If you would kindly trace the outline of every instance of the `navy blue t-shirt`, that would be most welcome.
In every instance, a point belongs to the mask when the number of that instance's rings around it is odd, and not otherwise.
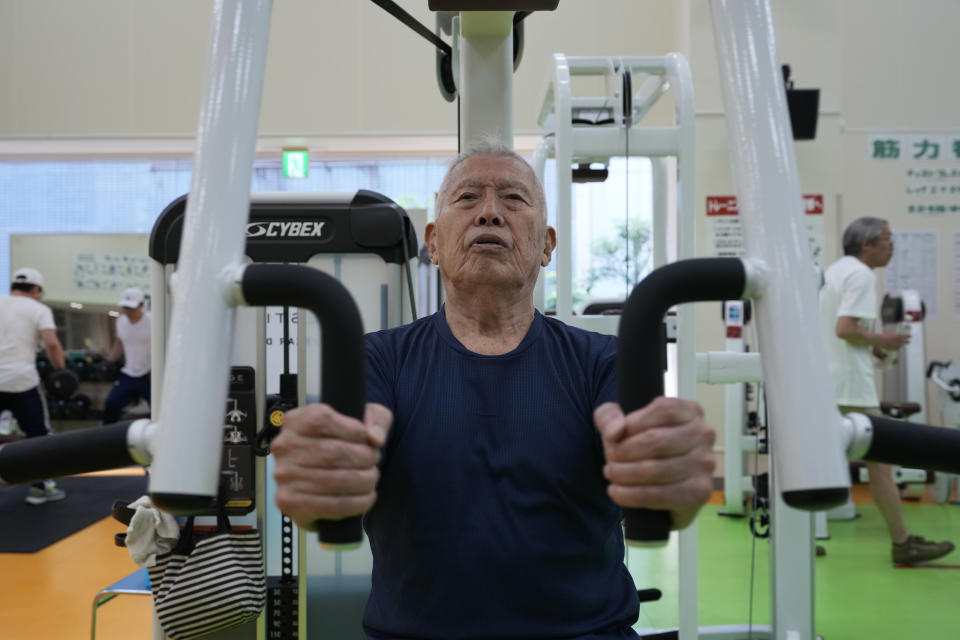
[[[622,511],[607,496],[602,444],[591,417],[596,405],[616,399],[615,338],[574,328],[537,313],[524,341],[510,353],[490,357],[469,351],[452,335],[442,311],[408,325],[368,335],[368,401],[386,405],[395,416],[383,453],[377,501],[364,520],[374,557],[371,595],[364,614],[364,630],[374,639],[614,638],[635,637],[630,627],[637,619],[639,606],[634,584],[623,562]]]

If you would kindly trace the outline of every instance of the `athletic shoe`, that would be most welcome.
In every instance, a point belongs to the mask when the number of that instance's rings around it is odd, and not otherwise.
[[[919,536],[911,535],[904,543],[892,545],[892,557],[894,564],[909,565],[933,560],[944,556],[953,551],[955,547],[953,543],[948,541],[942,542],[930,542]]]
[[[41,489],[35,486],[31,486],[24,501],[32,505],[38,505],[53,501],[57,501],[66,498],[65,492],[52,483],[48,483]]]
[[[0,412],[0,435],[9,435],[13,433],[13,423],[12,414],[8,411]]]

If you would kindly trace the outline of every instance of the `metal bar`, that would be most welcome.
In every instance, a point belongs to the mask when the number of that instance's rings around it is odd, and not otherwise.
[[[210,47],[193,166],[193,177],[184,222],[183,243],[172,288],[173,306],[163,382],[159,431],[149,489],[156,505],[174,513],[188,513],[204,507],[217,495],[224,407],[228,385],[229,361],[233,335],[233,311],[226,293],[223,271],[243,262],[251,176],[267,47],[271,0],[218,0],[214,3]]]
[[[460,149],[465,152],[479,139],[486,136],[493,136],[512,148],[513,144],[513,64],[512,11],[463,11],[460,16],[459,61],[460,66],[459,85],[461,120]]]
[[[774,632],[777,640],[813,638],[812,517],[787,509],[786,505],[824,509],[844,503],[849,495],[849,474],[841,442],[840,418],[826,364],[826,349],[819,327],[817,291],[807,238],[796,161],[768,0],[711,0],[713,27],[720,67],[731,161],[740,207],[747,256],[765,266],[770,284],[754,302],[771,422],[777,428],[771,439],[775,516],[771,564],[778,567],[771,577]],[[794,534],[808,526],[802,536]],[[787,571],[783,563],[794,562]]]
[[[603,126],[592,127],[586,126],[572,129],[574,149],[573,158],[606,157],[623,154],[625,132],[621,127]],[[678,156],[681,152],[681,132],[679,126],[655,127],[632,128],[629,132],[630,138],[629,143],[631,156]]]
[[[849,487],[849,475],[841,442],[840,421],[827,368],[826,347],[819,329],[817,287],[809,251],[791,131],[768,2],[713,0],[712,9],[722,78],[732,160],[748,258],[759,260],[766,268],[769,284],[754,305],[772,424],[777,425],[778,436],[774,454],[786,503],[820,509],[844,503]]]
[[[571,123],[571,91],[569,70],[564,54],[553,54],[554,74],[552,86],[555,100],[555,147],[557,196],[555,225],[558,238],[557,255],[556,302],[556,314],[562,319],[572,316],[572,217],[571,206],[573,133]]]

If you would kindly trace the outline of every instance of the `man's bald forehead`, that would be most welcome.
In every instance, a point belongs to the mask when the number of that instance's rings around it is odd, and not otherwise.
[[[546,217],[546,204],[545,195],[541,184],[533,169],[526,160],[519,156],[495,153],[485,154],[479,153],[467,156],[455,162],[444,178],[438,194],[441,204],[448,191],[454,188],[465,186],[479,186],[486,183],[484,179],[464,174],[472,162],[479,159],[491,159],[501,162],[522,166],[524,171],[515,173],[509,178],[498,180],[496,184],[497,188],[521,188],[534,197],[538,205]]]

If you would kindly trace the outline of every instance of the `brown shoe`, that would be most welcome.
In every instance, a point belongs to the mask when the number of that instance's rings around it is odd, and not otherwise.
[[[925,562],[945,556],[954,550],[954,544],[950,542],[930,542],[920,536],[910,535],[904,543],[892,545],[892,557],[894,564],[908,565]]]

